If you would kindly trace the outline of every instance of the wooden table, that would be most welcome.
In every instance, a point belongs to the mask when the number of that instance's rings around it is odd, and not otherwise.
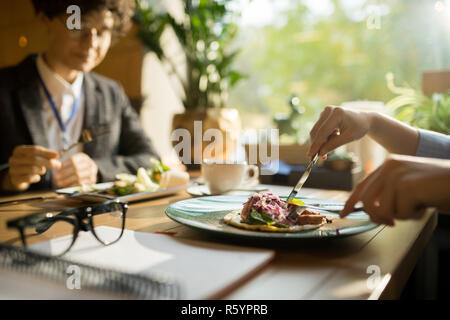
[[[266,267],[253,277],[220,298],[227,299],[394,299],[399,297],[408,278],[415,266],[437,223],[437,213],[430,210],[419,220],[397,221],[394,227],[380,226],[368,232],[346,238],[316,243],[300,242],[298,247],[276,248],[276,258]],[[172,196],[139,203],[131,204],[127,216],[126,229],[144,232],[168,232],[177,237],[206,241],[217,241],[217,239],[173,221],[165,215],[164,210],[170,203],[191,197],[184,191]],[[5,221],[32,212],[22,206],[12,207],[0,207],[0,242],[9,241],[17,237],[17,232],[6,228]],[[341,201],[345,201],[348,196],[348,192],[304,188],[302,192],[303,196]],[[273,193],[286,196],[291,188],[279,186],[268,186]],[[33,196],[37,194],[26,194],[20,196],[0,198],[0,201]],[[373,282],[378,270],[380,276],[377,282]],[[41,193],[37,195],[47,196],[55,195],[51,193]]]

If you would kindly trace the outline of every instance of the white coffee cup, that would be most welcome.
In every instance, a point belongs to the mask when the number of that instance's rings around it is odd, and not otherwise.
[[[209,189],[211,194],[218,194],[226,192],[239,187],[243,187],[258,183],[259,171],[257,166],[253,165],[248,165],[245,161],[241,162],[219,162],[212,160],[205,159],[202,163],[201,168],[202,176]]]

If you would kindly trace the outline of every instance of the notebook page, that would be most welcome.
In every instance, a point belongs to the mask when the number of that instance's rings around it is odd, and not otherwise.
[[[181,239],[166,235],[125,230],[121,240],[109,246],[104,246],[95,239],[91,232],[80,232],[76,242],[70,251],[64,255],[64,259],[90,265],[109,268],[121,271],[149,276],[168,277],[177,281],[181,286],[182,299],[202,299],[215,298],[220,292],[244,279],[269,262],[274,256],[274,250],[258,249]],[[30,249],[48,254],[54,251],[66,241],[70,241],[70,237],[63,237],[30,246]],[[100,231],[115,233],[115,228],[102,226]]]

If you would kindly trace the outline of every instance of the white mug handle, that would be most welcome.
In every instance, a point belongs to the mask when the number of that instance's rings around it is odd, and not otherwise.
[[[255,184],[256,186],[259,182],[259,170],[258,166],[254,165],[248,165],[246,169],[246,176],[243,181],[242,184],[244,186],[252,186]]]

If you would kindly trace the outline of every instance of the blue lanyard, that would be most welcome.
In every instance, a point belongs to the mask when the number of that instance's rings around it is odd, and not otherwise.
[[[45,94],[53,111],[56,118],[58,122],[60,128],[65,134],[66,128],[66,126],[71,122],[75,115],[79,107],[81,94],[81,90],[80,89],[80,93],[75,99],[71,114],[69,118],[66,123],[67,124],[64,124],[53,100],[43,80],[39,74],[38,72],[38,77],[43,88]]]

